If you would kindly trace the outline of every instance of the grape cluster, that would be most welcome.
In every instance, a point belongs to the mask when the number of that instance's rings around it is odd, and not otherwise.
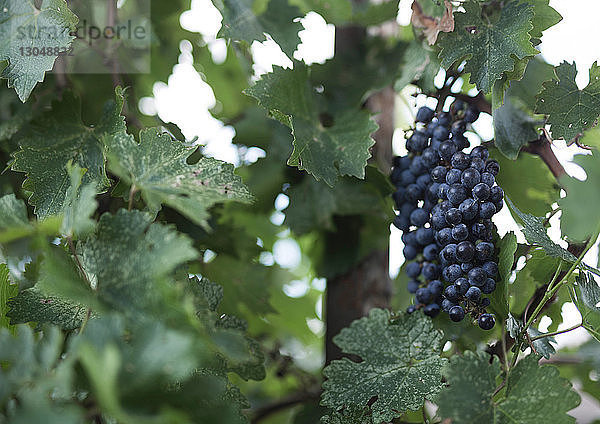
[[[489,330],[495,325],[495,317],[484,310],[491,303],[487,296],[495,291],[498,269],[493,241],[494,226],[490,218],[503,207],[503,190],[494,183],[499,170],[498,161],[490,160],[487,147],[477,145],[468,154],[464,150],[471,146],[464,134],[468,125],[478,118],[479,110],[458,100],[453,103],[449,112],[440,112],[437,116],[427,107],[419,108],[416,118],[416,127],[407,141],[408,156],[394,158],[391,179],[396,188],[393,197],[398,213],[393,224],[403,232],[404,256],[407,262],[405,269],[409,277],[408,290],[415,295],[416,302],[408,308],[409,314],[421,308],[425,314],[434,317],[442,311],[448,313],[451,320],[457,322],[463,320],[468,312],[482,329]]]

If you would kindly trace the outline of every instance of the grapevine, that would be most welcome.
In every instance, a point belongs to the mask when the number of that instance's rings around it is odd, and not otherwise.
[[[473,105],[468,107],[460,100],[456,100],[448,112],[441,112],[434,116],[434,111],[427,107],[421,107],[416,114],[416,126],[406,143],[408,155],[395,158],[391,179],[396,188],[393,196],[398,213],[393,224],[403,232],[402,239],[405,245],[403,252],[407,263],[405,271],[409,278],[408,291],[414,294],[415,304],[408,307],[407,312],[412,313],[421,309],[428,316],[435,317],[442,311],[447,313],[452,321],[460,322],[469,314],[476,320],[481,329],[490,330],[495,324],[495,317],[485,310],[491,304],[488,296],[494,292],[498,275],[497,257],[493,240],[495,227],[491,219],[503,206],[503,190],[494,182],[499,170],[498,162],[490,158],[486,146],[475,146],[467,154],[470,144],[465,134],[468,125],[478,120],[479,112]]]

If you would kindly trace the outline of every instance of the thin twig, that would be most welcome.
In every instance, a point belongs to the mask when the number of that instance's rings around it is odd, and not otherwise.
[[[137,187],[134,185],[136,184],[131,184],[130,190],[129,192],[128,207],[128,211],[131,211],[133,206],[133,202],[135,193],[137,192]]]
[[[304,402],[316,400],[320,397],[320,391],[315,390],[313,391],[308,391],[299,393],[295,393],[279,401],[269,404],[257,409],[254,414],[250,424],[255,424],[272,414]]]
[[[582,326],[583,322],[573,326],[566,329],[553,332],[549,333],[542,334],[531,338],[531,342],[542,338],[554,336],[556,335],[565,333],[576,329]]]
[[[567,175],[565,170],[561,163],[558,160],[551,147],[550,142],[544,132],[538,139],[525,145],[522,150],[525,152],[539,156],[554,176],[560,185],[560,180],[563,176]]]

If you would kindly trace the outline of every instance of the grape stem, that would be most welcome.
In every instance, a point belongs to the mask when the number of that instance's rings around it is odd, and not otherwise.
[[[552,280],[548,286],[543,297],[532,314],[527,320],[525,325],[515,340],[520,340],[523,335],[536,319],[548,301],[552,299],[557,292],[566,284],[573,273],[581,263],[585,255],[594,244],[600,234],[600,225],[587,242],[586,246],[577,259],[571,266],[566,274],[562,278],[558,278],[560,272],[561,266],[558,267],[554,275]],[[510,368],[513,368],[516,363],[521,347],[522,343],[518,341],[518,345],[512,360]]]

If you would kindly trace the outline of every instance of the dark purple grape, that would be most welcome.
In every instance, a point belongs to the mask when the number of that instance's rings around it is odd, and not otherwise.
[[[455,264],[452,264],[447,267],[443,270],[442,274],[445,280],[451,283],[455,281],[462,275],[462,271],[459,265]]]
[[[483,219],[490,219],[496,212],[496,208],[494,204],[490,202],[485,202],[481,204],[480,209],[480,218]]]
[[[426,261],[435,261],[437,258],[439,253],[439,249],[435,243],[428,245],[423,249],[423,255]]]
[[[471,189],[480,182],[480,172],[471,167],[466,169],[462,172],[461,179],[462,184],[469,189]]]
[[[433,181],[440,183],[446,181],[446,175],[448,171],[446,167],[442,166],[436,166],[431,172],[431,176]]]
[[[426,106],[422,106],[424,107],[419,108],[417,112],[415,120],[418,122],[427,123],[429,123],[432,119],[434,115],[434,111]]]
[[[490,330],[494,327],[495,323],[495,320],[493,315],[492,314],[484,313],[478,319],[478,324],[481,329],[486,330]]]
[[[491,258],[492,258],[494,251],[494,246],[492,243],[486,242],[479,242],[475,247],[477,261],[478,260],[482,262],[486,261]]]
[[[420,286],[420,282],[416,280],[410,280],[407,284],[407,289],[409,292],[414,294],[419,288]]]
[[[432,228],[418,228],[416,232],[416,240],[420,245],[424,246],[430,244],[434,241],[434,234],[435,234]]]
[[[474,286],[470,286],[472,287],[469,287],[465,295],[466,298],[471,301],[476,302],[480,299],[482,292],[480,288]]]
[[[446,183],[449,185],[455,184],[460,182],[461,177],[462,173],[460,170],[456,169],[453,168],[448,171],[446,175]]]
[[[439,266],[433,263],[425,263],[423,267],[422,273],[423,277],[427,280],[432,280],[437,279],[440,275],[440,270]]]
[[[411,305],[409,306],[408,306],[406,311],[409,315],[410,314],[414,313],[417,309],[416,309],[415,305]]]
[[[451,230],[450,228],[443,228],[436,233],[435,238],[438,244],[442,246],[445,246],[453,241]]]
[[[416,279],[421,273],[421,265],[417,262],[411,262],[406,265],[406,266],[405,270],[407,275],[411,278]]]
[[[403,249],[403,254],[406,260],[411,260],[415,259],[418,253],[418,252],[415,246],[411,245],[406,245]]]
[[[457,245],[455,244],[447,244],[442,250],[441,254],[441,258],[445,261],[449,263],[453,263],[457,261],[456,255],[456,251]]]
[[[485,167],[486,165],[485,161],[480,158],[476,157],[475,157],[471,159],[471,167],[475,169],[481,173],[485,171]]]
[[[485,263],[481,266],[481,267],[489,277],[496,277],[498,274],[498,266],[495,262],[489,261]]]
[[[495,160],[490,160],[486,162],[485,170],[490,173],[494,176],[497,176],[500,170],[500,166],[498,162]]]
[[[419,303],[428,304],[432,297],[432,295],[431,291],[427,288],[419,288],[416,292],[415,294],[415,298]]]
[[[440,183],[438,190],[438,197],[441,199],[445,199],[447,198],[447,194],[449,190],[450,186],[448,184],[444,183]]]
[[[445,214],[444,214],[440,212],[440,213],[433,214],[431,219],[432,227],[436,230],[440,230],[443,228],[447,227],[448,225],[445,218]]]
[[[469,234],[468,230],[466,225],[461,223],[456,226],[452,229],[452,237],[453,237],[455,241],[460,242],[467,239]]]
[[[462,277],[459,277],[454,283],[455,286],[460,296],[464,296],[469,288],[470,286],[466,278]]]
[[[448,190],[447,195],[448,200],[452,203],[453,206],[457,207],[468,197],[468,193],[466,187],[460,184],[452,184]]]
[[[446,222],[450,225],[455,225],[459,224],[462,220],[462,215],[459,210],[460,209],[454,208],[450,208],[452,209],[447,210],[444,216],[445,216]]]
[[[410,228],[410,223],[409,219],[405,216],[401,215],[397,215],[393,221],[393,225],[397,228],[402,231],[406,231]]]
[[[438,150],[439,152],[439,156],[445,161],[451,161],[451,160],[453,156],[457,151],[458,150],[456,145],[452,141],[448,140],[441,143]]]
[[[481,299],[480,299],[479,303],[479,307],[481,308],[485,308],[489,306],[490,306],[491,302],[489,298],[485,297]]]
[[[449,126],[451,122],[451,116],[449,113],[445,112],[441,112],[438,116],[437,123],[438,121],[438,125],[445,126]]]
[[[432,168],[436,166],[439,161],[439,155],[437,151],[430,147],[425,149],[424,150],[421,156],[423,162],[427,168]]]
[[[485,271],[481,268],[479,267],[475,267],[468,272],[468,277],[469,283],[473,286],[482,286],[485,282],[487,275]]]
[[[450,285],[445,288],[444,292],[444,296],[449,300],[453,302],[455,302],[458,300],[459,296],[458,292],[455,286],[454,285]]]
[[[472,194],[474,198],[480,201],[484,201],[488,199],[490,195],[490,190],[489,186],[483,183],[478,183],[478,184],[474,186],[472,190]]]
[[[490,193],[489,200],[494,203],[502,201],[504,197],[504,193],[502,188],[498,186],[495,186],[490,189]]]
[[[456,250],[456,258],[459,262],[466,263],[472,261],[475,254],[475,248],[471,242],[467,241],[462,241],[457,245]]]
[[[456,306],[453,302],[448,299],[443,299],[442,302],[442,311],[447,312],[448,312],[451,307]]]
[[[481,288],[481,291],[485,294],[489,294],[493,293],[496,287],[496,282],[491,278],[487,278],[484,284]]]
[[[495,178],[494,177],[491,173],[487,172],[483,172],[481,175],[481,182],[488,185],[490,188],[494,186],[495,182]]]
[[[421,208],[416,208],[410,215],[410,221],[412,225],[418,226],[422,226],[429,221],[429,214],[425,210]]]
[[[452,307],[448,311],[450,319],[455,322],[459,322],[463,320],[465,316],[465,314],[464,310],[461,306],[457,305]]]
[[[479,203],[474,200],[470,198],[467,198],[460,204],[458,208],[462,215],[464,220],[470,221],[478,217],[479,213]]]
[[[480,158],[485,161],[488,159],[489,155],[488,149],[484,146],[477,146],[472,149],[471,154],[470,152],[471,157],[476,157]]]
[[[439,140],[446,140],[448,137],[450,133],[447,127],[442,125],[438,125],[434,130],[433,133],[433,137]]]
[[[416,153],[420,153],[426,148],[428,143],[428,139],[427,135],[419,131],[415,131],[412,136],[408,139],[407,144],[407,150]],[[414,164],[414,159],[413,162]]]
[[[424,314],[432,318],[436,316],[440,313],[440,306],[436,303],[432,303],[428,305],[423,309]]]
[[[468,155],[460,151],[459,151],[452,156],[451,163],[452,167],[457,169],[464,170],[469,167],[470,163],[470,159]]]
[[[478,118],[480,113],[476,106],[472,105],[470,106],[469,106],[465,112],[464,117],[465,122],[470,123],[471,123],[475,122]]]
[[[429,282],[427,288],[431,291],[433,298],[436,298],[440,296],[444,288],[444,287],[443,283],[439,280],[436,279]]]

